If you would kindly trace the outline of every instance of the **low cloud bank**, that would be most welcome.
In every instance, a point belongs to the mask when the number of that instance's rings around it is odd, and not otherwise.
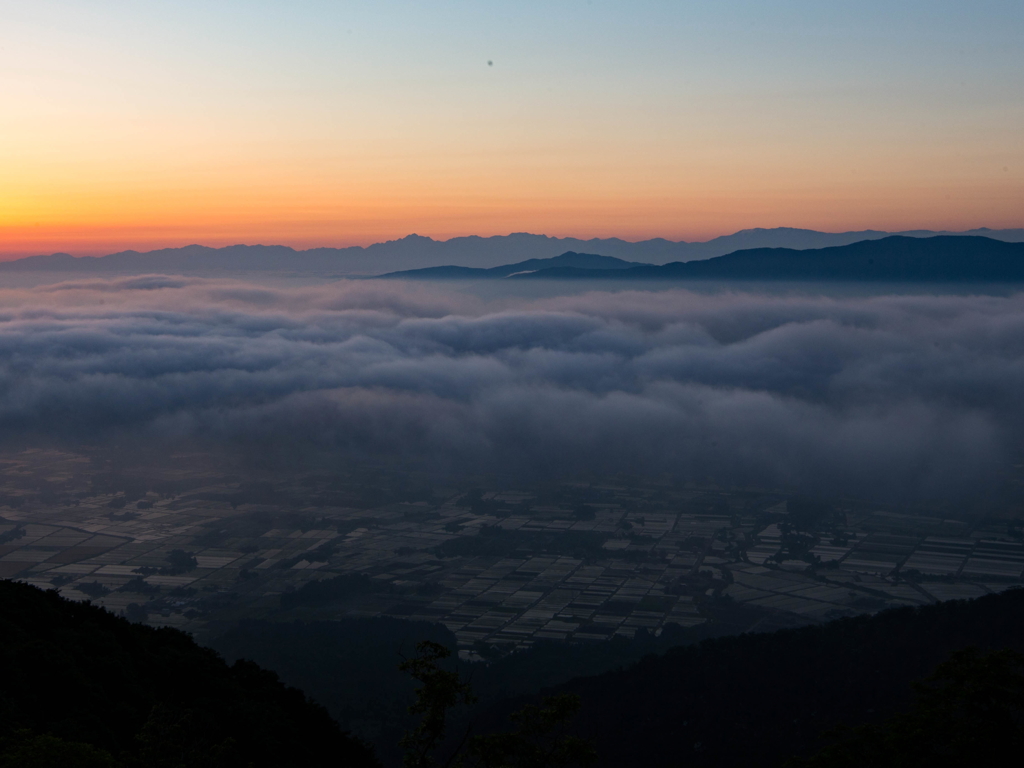
[[[86,280],[26,290],[0,290],[0,430],[9,445],[37,440],[96,441],[126,433],[150,440],[200,440],[281,450],[326,450],[424,461],[440,470],[499,470],[529,478],[623,471],[797,487],[806,491],[906,498],[970,493],[1019,456],[1024,407],[1024,297],[961,297],[793,298],[740,293],[704,295],[683,290],[604,292],[539,300],[484,301],[435,287],[366,281],[307,288],[272,288],[230,280],[147,276],[118,280]]]

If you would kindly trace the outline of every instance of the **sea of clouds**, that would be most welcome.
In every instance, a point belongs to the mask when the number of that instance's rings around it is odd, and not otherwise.
[[[851,493],[884,498],[968,494],[1019,459],[1024,408],[1024,296],[884,296],[855,298],[625,290],[543,298],[484,299],[439,286],[379,281],[346,281],[313,287],[271,287],[232,280],[147,276],[0,290],[0,434],[8,446],[44,441],[93,442],[129,434],[156,444],[195,441],[297,453],[313,450],[425,463],[441,471],[500,471],[525,480],[625,472],[792,487],[808,492]]]

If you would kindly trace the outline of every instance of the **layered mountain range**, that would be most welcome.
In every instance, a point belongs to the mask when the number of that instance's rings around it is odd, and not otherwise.
[[[985,237],[939,236],[924,238],[892,236],[877,240],[866,240],[848,245],[817,249],[766,248],[743,250],[705,260],[669,263],[664,265],[638,264],[600,255],[569,252],[552,259],[535,259],[488,269],[448,266],[389,273],[383,278],[452,280],[459,279],[522,279],[679,281],[684,280],[813,280],[919,282],[1000,282],[1024,280],[1024,243],[1009,243]]]
[[[1024,242],[1024,229],[989,230],[981,229],[958,233],[923,231],[892,233],[870,230],[840,233],[829,233],[789,228],[745,230],[704,242],[676,242],[663,239],[630,242],[616,238],[583,240],[522,233],[491,237],[460,237],[442,241],[416,235],[364,247],[296,249],[278,245],[236,245],[220,248],[194,245],[143,252],[129,250],[98,257],[74,257],[65,253],[35,256],[0,263],[0,272],[25,271],[111,274],[234,272],[275,272],[324,276],[369,275],[442,266],[487,269],[556,257],[568,252],[594,254],[629,262],[653,265],[709,259],[743,250],[768,248],[821,249],[886,238],[892,234],[916,238],[930,238],[936,236],[978,236],[1009,242]]]

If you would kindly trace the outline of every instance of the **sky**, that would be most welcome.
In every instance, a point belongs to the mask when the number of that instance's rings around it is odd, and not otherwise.
[[[440,238],[525,231],[560,236],[702,240],[750,227],[794,226],[825,230],[1024,227],[1024,4],[1018,0],[846,2],[764,1],[358,2],[251,0],[244,2],[0,2],[0,258],[61,251],[82,255],[187,244],[280,243],[296,247],[362,245],[415,233]]]

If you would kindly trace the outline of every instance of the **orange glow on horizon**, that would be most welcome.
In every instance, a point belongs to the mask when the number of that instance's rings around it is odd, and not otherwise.
[[[366,246],[415,234],[441,240],[465,236],[499,236],[520,232],[564,238],[619,238],[630,242],[658,238],[676,241],[700,242],[750,228],[794,227],[829,232],[855,231],[868,229],[892,231],[921,230],[961,231],[975,228],[1010,229],[1024,227],[1024,219],[1009,214],[985,216],[981,213],[950,211],[947,216],[935,215],[900,216],[874,210],[875,216],[805,215],[796,217],[784,211],[762,211],[746,218],[707,208],[692,216],[668,211],[635,210],[632,217],[619,206],[611,210],[557,212],[515,210],[503,215],[479,211],[456,212],[410,211],[407,215],[390,220],[371,210],[360,216],[349,208],[333,219],[277,220],[270,216],[221,220],[204,216],[182,217],[181,221],[82,221],[71,223],[6,223],[0,226],[0,262],[33,255],[63,252],[78,256],[98,256],[125,250],[147,251],[196,244],[217,247],[239,244],[287,245],[298,250],[322,247]]]
[[[184,117],[140,124],[116,114],[98,114],[69,130],[62,122],[8,121],[18,141],[0,146],[0,259],[60,251],[82,256],[187,245],[282,244],[298,248],[367,245],[416,233],[437,239],[527,232],[557,236],[702,241],[748,228],[790,226],[824,231],[1001,228],[1024,227],[1024,158],[998,148],[1011,140],[1002,126],[990,137],[953,153],[939,141],[924,142],[910,129],[880,140],[863,125],[846,127],[847,136],[809,130],[794,134],[780,116],[751,123],[723,107],[704,123],[633,124],[627,112],[591,126],[571,116],[521,134],[506,115],[473,118],[477,126],[458,126],[447,113],[425,118],[409,131],[398,116],[378,115],[356,122],[342,138],[329,133],[321,123],[280,126],[271,119],[245,122],[232,113],[211,124]]]
[[[131,249],[143,251],[195,243],[217,247],[240,243],[284,244],[296,248],[362,246],[415,234],[442,240],[468,235],[488,236],[522,232],[562,237],[616,237],[633,241],[659,237],[671,240],[703,241],[747,228],[789,226],[825,231],[930,229],[959,231],[978,227],[1013,228],[1024,226],[1019,205],[1024,185],[1008,180],[997,187],[976,182],[951,185],[901,183],[879,190],[871,179],[826,186],[807,178],[764,181],[706,175],[686,186],[634,182],[579,184],[574,192],[563,179],[530,177],[495,185],[480,179],[448,179],[447,190],[431,178],[381,179],[345,185],[314,183],[300,177],[254,180],[245,185],[179,183],[156,189],[138,188],[128,193],[119,184],[41,186],[30,195],[0,201],[0,260],[61,251],[82,257]]]

